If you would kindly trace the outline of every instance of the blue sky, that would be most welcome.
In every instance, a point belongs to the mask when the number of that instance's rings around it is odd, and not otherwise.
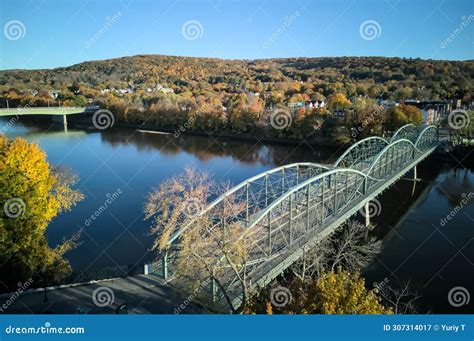
[[[215,57],[231,59],[249,59],[279,57],[358,56],[389,56],[457,60],[474,59],[474,0],[332,0],[252,1],[196,0],[174,1],[142,0],[2,0],[0,4],[0,18],[3,31],[0,38],[0,69],[24,68],[29,69],[48,68],[71,65],[88,60],[104,59],[141,54],[154,54]]]

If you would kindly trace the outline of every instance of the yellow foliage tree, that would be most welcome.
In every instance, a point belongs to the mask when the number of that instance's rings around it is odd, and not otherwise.
[[[276,294],[272,290],[264,289],[249,300],[249,305],[244,309],[244,313],[249,314],[258,313],[275,314],[393,314],[392,308],[388,308],[381,304],[381,298],[376,290],[367,290],[365,286],[365,282],[358,272],[352,273],[340,268],[336,271],[326,272],[316,279],[304,280],[295,279],[286,289],[288,293],[284,304],[273,305],[273,301],[277,298]]]
[[[380,299],[374,290],[367,290],[365,287],[365,282],[359,273],[350,273],[339,269],[337,272],[329,272],[323,275],[315,284],[316,294],[317,298],[316,305],[316,310],[324,314],[392,314],[391,310],[385,307],[380,303]]]
[[[345,108],[351,105],[351,102],[347,99],[345,95],[341,93],[336,93],[332,95],[331,95],[328,100],[328,104],[331,109],[336,109],[336,110]]]
[[[71,209],[84,196],[78,191],[74,190],[70,187],[77,181],[76,177],[51,167],[46,159],[46,155],[37,145],[20,138],[9,141],[4,135],[0,135],[0,202],[2,206],[0,224],[0,265],[3,282],[10,286],[31,277],[37,271],[41,269],[53,270],[57,274],[67,274],[70,269],[69,264],[61,256],[73,247],[77,236],[54,249],[49,248],[45,233],[46,229],[50,221],[62,211]]]

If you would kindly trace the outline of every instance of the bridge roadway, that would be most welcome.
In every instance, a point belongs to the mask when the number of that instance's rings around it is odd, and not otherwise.
[[[209,290],[213,295],[204,303],[222,311],[228,310],[229,306],[224,298],[223,289],[231,298],[233,307],[239,307],[242,299],[242,284],[238,277],[247,279],[251,288],[255,290],[268,284],[303,255],[305,251],[317,245],[318,241],[332,233],[339,226],[360,210],[365,209],[368,218],[368,203],[389,188],[412,169],[416,178],[416,165],[429,156],[438,146],[439,135],[436,126],[421,127],[406,125],[399,129],[390,140],[377,137],[371,137],[360,141],[352,146],[332,165],[322,165],[307,163],[292,164],[274,169],[256,176],[241,183],[217,199],[199,214],[208,215],[214,223],[208,230],[223,229],[233,223],[240,223],[246,228],[239,240],[252,243],[245,264],[239,268],[239,276],[233,271],[223,255],[218,260],[215,265],[216,269],[222,269],[219,275],[220,290],[212,280]],[[179,285],[175,279],[179,250],[180,237],[192,224],[188,224],[171,237],[167,249],[162,253],[161,261],[154,265],[154,273],[159,273],[172,285]],[[229,207],[243,207],[231,216],[223,216],[223,212],[229,212]]]
[[[73,115],[86,114],[90,114],[94,112],[100,108],[95,106],[85,107],[26,107],[10,108],[0,108],[0,117],[5,117],[36,116],[34,117],[43,116],[51,116],[53,120],[63,125],[65,131],[67,132],[68,122],[66,117]]]
[[[20,107],[16,108],[0,108],[0,117],[13,116],[18,116],[41,115],[41,116],[48,115],[54,115],[52,116],[61,115],[71,115],[80,114],[84,113],[88,111],[88,107]]]

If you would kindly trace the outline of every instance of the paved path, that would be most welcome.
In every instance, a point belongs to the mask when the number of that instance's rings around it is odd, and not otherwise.
[[[137,275],[132,277],[118,278],[82,284],[75,284],[47,290],[48,301],[44,301],[44,289],[26,291],[16,299],[12,299],[12,294],[0,294],[0,307],[9,301],[14,301],[2,312],[11,314],[20,313],[51,314],[75,314],[79,313],[98,314],[115,314],[119,305],[126,303],[129,314],[142,313],[167,314],[182,313],[207,313],[205,309],[196,304],[187,296],[164,284],[162,279],[154,275]],[[100,307],[94,304],[93,297],[94,290],[99,289],[105,296],[112,292],[114,297],[113,303],[104,307]]]

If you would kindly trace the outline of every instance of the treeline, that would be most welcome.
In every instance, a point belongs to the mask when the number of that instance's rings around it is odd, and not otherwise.
[[[407,99],[432,100],[460,99],[465,103],[473,101],[474,61],[443,61],[374,57],[308,58],[254,60],[233,60],[145,55],[101,61],[86,62],[68,67],[49,70],[12,70],[0,72],[0,105],[14,107],[20,106],[77,105],[98,104],[111,110],[118,121],[127,124],[140,124],[144,122],[153,126],[175,128],[184,125],[189,129],[250,134],[260,133],[264,136],[294,139],[328,137],[340,142],[397,128],[400,124],[420,121],[421,114],[411,107],[393,107],[383,111],[377,104],[381,100],[401,101]],[[292,124],[275,130],[270,121],[275,112],[282,109],[289,113],[287,119]],[[337,118],[333,113],[341,111]]]

